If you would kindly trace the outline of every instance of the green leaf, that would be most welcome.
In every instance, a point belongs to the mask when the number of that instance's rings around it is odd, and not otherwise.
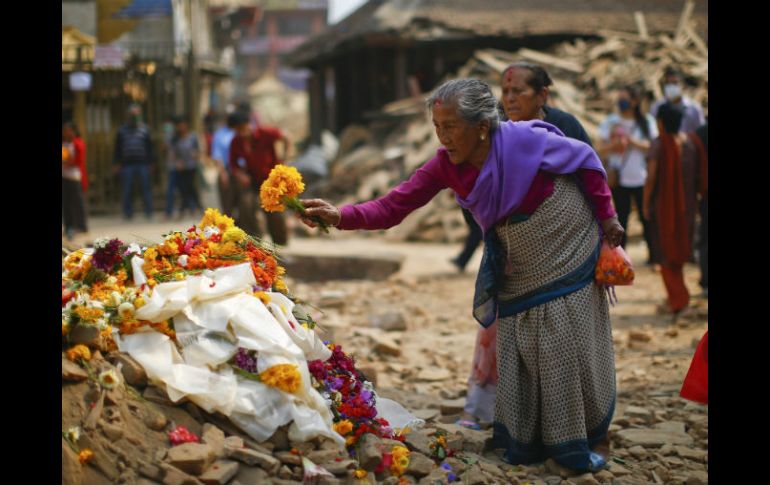
[[[235,366],[232,366],[234,372],[244,378],[261,382],[261,380],[258,374],[254,374]]]

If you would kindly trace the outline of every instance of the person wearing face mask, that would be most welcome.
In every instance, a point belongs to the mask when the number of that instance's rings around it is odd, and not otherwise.
[[[641,94],[638,88],[632,85],[621,87],[617,94],[617,112],[609,115],[598,128],[600,140],[597,146],[597,151],[602,159],[607,161],[609,168],[617,173],[617,183],[612,187],[613,199],[621,225],[626,228],[633,200],[643,227],[643,235],[648,248],[648,265],[658,260],[652,253],[647,222],[641,215],[644,186],[647,176],[646,154],[650,147],[650,141],[658,136],[657,124],[652,116],[643,114],[640,108]],[[624,248],[628,239],[625,234],[621,244]]]
[[[654,119],[657,117],[657,112],[660,106],[667,102],[677,106],[681,106],[683,111],[683,117],[680,129],[681,132],[693,132],[705,123],[705,119],[702,108],[695,101],[683,94],[683,81],[682,74],[674,68],[667,68],[664,74],[662,85],[664,95],[664,99],[656,101],[651,107],[650,112]]]
[[[126,220],[131,220],[133,216],[133,188],[134,180],[138,178],[141,186],[145,215],[147,219],[152,219],[152,211],[151,174],[154,157],[151,138],[149,128],[142,121],[142,114],[141,107],[133,104],[128,110],[128,121],[119,128],[115,138],[113,164],[115,172],[121,176],[122,180],[123,215]]]

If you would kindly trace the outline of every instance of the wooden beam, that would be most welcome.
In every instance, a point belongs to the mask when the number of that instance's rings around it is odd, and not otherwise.
[[[603,37],[608,38],[615,37],[621,40],[635,42],[648,42],[651,40],[650,38],[644,39],[640,36],[636,34],[628,32],[618,31],[613,30],[609,29],[600,29],[596,32]]]
[[[697,33],[694,26],[694,22],[692,22],[685,28],[685,33],[687,37],[693,44],[700,53],[708,59],[708,48],[705,43]]]
[[[487,50],[478,50],[474,52],[474,57],[481,62],[489,66],[493,70],[500,74],[507,68],[510,63],[502,61],[497,58]]]
[[[644,13],[641,11],[635,11],[634,16],[635,20],[640,37],[645,40],[649,39],[649,36],[646,24]]]
[[[684,7],[678,23],[674,38],[674,42],[681,45],[684,41],[684,34],[686,27],[687,27],[694,8],[694,2],[691,0],[687,0]]]
[[[519,56],[534,62],[576,73],[581,73],[585,70],[582,65],[576,62],[564,59],[561,59],[555,56],[525,48],[521,48],[517,53]]]

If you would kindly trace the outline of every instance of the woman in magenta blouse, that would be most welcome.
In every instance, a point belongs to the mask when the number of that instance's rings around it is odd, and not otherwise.
[[[457,79],[444,83],[426,100],[442,149],[407,180],[379,199],[339,209],[320,199],[304,200],[308,217],[315,216],[340,229],[384,229],[399,224],[408,213],[425,204],[443,188],[455,190],[458,203],[470,211],[484,232],[485,247],[474,296],[473,315],[485,328],[497,320],[498,382],[493,441],[495,446],[506,450],[505,459],[514,464],[537,462],[551,457],[567,468],[594,471],[606,466],[605,458],[592,450],[604,441],[613,414],[615,402],[614,354],[607,299],[593,277],[602,235],[613,245],[618,245],[624,232],[611,205],[611,195],[600,160],[589,145],[566,137],[555,127],[540,120],[500,123],[497,101],[486,83],[475,79]],[[302,220],[313,228],[316,224],[306,218]]]

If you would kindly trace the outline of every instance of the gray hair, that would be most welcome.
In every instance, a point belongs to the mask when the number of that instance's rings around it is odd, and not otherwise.
[[[469,124],[475,125],[487,119],[490,124],[490,132],[495,131],[500,124],[500,113],[497,100],[486,82],[473,78],[462,78],[445,82],[436,89],[426,101],[426,106],[429,111],[433,108],[436,102],[451,103],[455,106],[459,117]]]

